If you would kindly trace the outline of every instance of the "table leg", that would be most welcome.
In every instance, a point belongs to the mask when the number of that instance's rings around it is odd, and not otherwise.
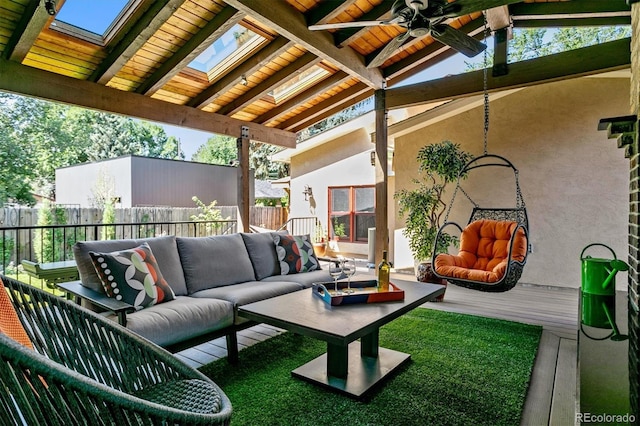
[[[361,339],[361,357],[368,357],[377,358],[379,353],[379,329],[376,330],[367,335],[363,336]]]
[[[327,375],[335,377],[345,379],[348,373],[348,346],[344,345],[339,345],[328,343],[327,346]]]

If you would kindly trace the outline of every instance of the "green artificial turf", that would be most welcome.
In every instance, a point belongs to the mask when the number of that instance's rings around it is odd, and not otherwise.
[[[419,308],[384,326],[380,332],[380,346],[411,354],[411,361],[384,382],[362,402],[291,377],[292,370],[322,354],[327,349],[323,342],[290,333],[285,333],[241,351],[239,365],[231,366],[223,359],[202,367],[201,371],[215,381],[229,397],[233,406],[232,425],[487,425],[518,425],[541,333],[541,327]]]

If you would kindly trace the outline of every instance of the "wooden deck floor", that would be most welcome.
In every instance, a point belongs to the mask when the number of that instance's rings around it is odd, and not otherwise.
[[[440,303],[429,303],[422,306],[426,308],[503,319],[543,326],[543,333],[522,417],[522,425],[575,425],[576,392],[578,291],[574,289],[566,289],[526,285],[520,285],[506,293],[484,293],[449,285],[444,300]],[[175,355],[188,364],[197,367],[226,356],[226,347],[225,338],[220,338],[181,352]],[[285,331],[272,326],[261,324],[239,333],[238,338],[240,349],[253,345]],[[407,275],[398,275],[399,278],[407,278]]]

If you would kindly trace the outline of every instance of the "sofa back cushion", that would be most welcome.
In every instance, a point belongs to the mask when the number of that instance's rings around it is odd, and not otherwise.
[[[233,234],[208,237],[177,237],[176,241],[184,273],[188,294],[211,288],[255,280],[253,267],[243,240],[240,234]]]
[[[254,270],[256,280],[261,280],[267,277],[281,274],[280,266],[277,256],[273,238],[274,234],[278,234],[287,235],[286,231],[280,232],[248,233],[241,234]]]
[[[188,294],[183,269],[181,265],[176,243],[176,238],[172,236],[150,238],[97,241],[79,241],[73,247],[74,255],[78,268],[80,279],[85,286],[104,294],[104,289],[95,269],[89,253],[91,251],[104,253],[130,249],[137,247],[146,242],[150,247],[162,272],[164,277],[176,296]]]

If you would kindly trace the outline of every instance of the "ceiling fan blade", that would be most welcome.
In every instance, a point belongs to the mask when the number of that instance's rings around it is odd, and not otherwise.
[[[373,26],[384,25],[390,25],[395,24],[400,21],[399,16],[389,20],[365,21],[343,22],[333,23],[312,25],[307,28],[310,30],[322,30],[331,29],[352,28]]]
[[[457,29],[445,24],[436,25],[431,28],[431,33],[432,37],[444,44],[448,45],[454,49],[468,57],[473,57],[484,51],[487,47],[487,46],[474,38]]]
[[[408,31],[404,33],[397,36],[389,42],[371,62],[367,64],[367,68],[374,68],[379,66],[387,60],[409,37],[410,33]]]
[[[449,17],[453,17],[465,15],[475,12],[481,11],[520,2],[523,0],[458,0],[447,4],[443,8],[443,16]]]

